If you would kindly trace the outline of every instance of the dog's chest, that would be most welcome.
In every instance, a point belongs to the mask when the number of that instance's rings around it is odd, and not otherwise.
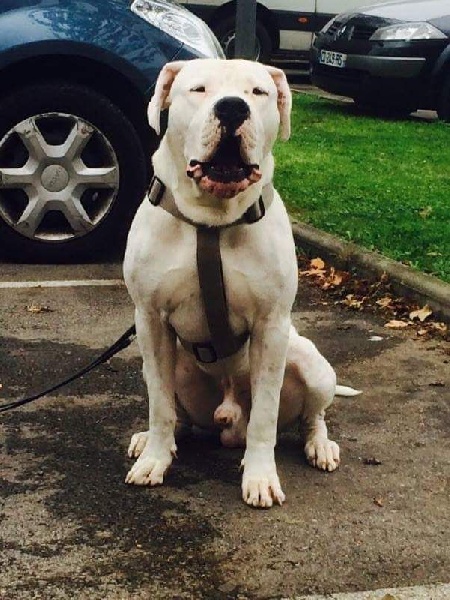
[[[193,341],[208,339],[209,335],[204,304],[197,268],[197,232],[195,228],[174,218],[158,208],[143,206],[135,221],[126,254],[124,270],[127,285],[136,305],[142,309],[160,313],[162,319],[168,320],[182,339]],[[294,247],[289,223],[281,203],[278,207],[272,206],[269,214],[260,222],[252,225],[233,227],[220,231],[220,249],[223,272],[223,279],[230,325],[236,335],[251,330],[256,318],[263,317],[279,306],[289,310],[295,295],[297,276]]]
[[[283,283],[283,274],[271,255],[270,244],[259,244],[252,236],[223,231],[220,235],[220,249],[225,297],[229,322],[235,333],[241,333],[251,328],[257,313],[268,311],[278,300]],[[160,247],[157,253],[159,258],[152,260],[154,267],[147,280],[151,287],[147,292],[150,303],[166,315],[170,323],[180,337],[190,341],[207,339],[209,335],[205,311],[205,296],[200,287],[196,253],[197,253],[195,230],[187,232],[168,248]]]

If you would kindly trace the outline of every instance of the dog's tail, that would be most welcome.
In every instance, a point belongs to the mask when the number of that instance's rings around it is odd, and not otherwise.
[[[363,392],[347,386],[337,385],[336,386],[335,395],[340,396],[347,397],[351,397],[356,396],[362,393]]]

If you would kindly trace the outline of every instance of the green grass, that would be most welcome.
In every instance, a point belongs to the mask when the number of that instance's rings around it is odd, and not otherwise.
[[[287,143],[278,143],[275,149],[276,167],[275,183],[293,217],[432,274],[450,282],[450,126],[442,123],[413,120],[392,120],[356,115],[352,106],[309,95],[294,94],[291,140]]]

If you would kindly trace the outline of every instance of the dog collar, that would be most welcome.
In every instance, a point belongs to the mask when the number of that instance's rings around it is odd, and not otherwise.
[[[210,227],[196,223],[184,216],[178,208],[173,196],[160,179],[154,176],[151,182],[147,197],[151,204],[162,208],[177,218],[194,226],[197,231],[197,246],[196,255],[198,276],[202,300],[210,336],[210,340],[202,342],[191,342],[183,339],[176,333],[181,345],[202,363],[212,363],[231,356],[240,350],[249,338],[249,331],[236,335],[230,326],[220,249],[220,230],[231,226],[256,223],[264,217],[274,198],[274,189],[272,184],[265,185],[259,199],[239,219],[228,225],[216,227]]]
[[[221,229],[244,224],[252,224],[257,222],[263,218],[272,203],[274,196],[274,189],[271,183],[265,185],[262,190],[261,195],[257,201],[247,209],[247,211],[238,219],[230,224],[219,226],[208,226],[197,223],[186,217],[178,208],[173,195],[159,178],[154,176],[151,181],[147,195],[148,200],[155,206],[159,206],[177,218],[192,225],[197,228],[206,227],[209,229]]]

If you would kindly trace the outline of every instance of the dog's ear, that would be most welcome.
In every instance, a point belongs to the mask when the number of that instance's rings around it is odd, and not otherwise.
[[[155,130],[158,135],[160,134],[160,112],[169,106],[168,98],[171,87],[177,75],[186,63],[186,61],[174,61],[176,62],[167,63],[160,72],[156,82],[153,96],[148,106],[147,115],[150,126]]]
[[[290,136],[290,120],[292,104],[292,95],[287,80],[286,76],[283,70],[269,66],[266,67],[274,82],[277,88],[278,96],[277,103],[280,116],[280,138],[284,141],[288,140]]]

